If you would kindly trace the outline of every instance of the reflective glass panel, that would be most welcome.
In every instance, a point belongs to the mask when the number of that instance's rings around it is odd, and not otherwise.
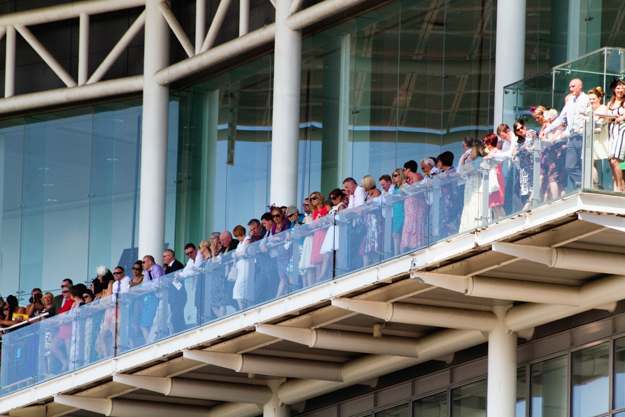
[[[609,405],[609,343],[605,343],[594,346],[572,353],[572,408],[571,413],[573,417],[591,417],[608,411]]]
[[[532,417],[565,417],[567,414],[567,356],[561,356],[556,358],[535,364],[531,366],[531,384],[530,388],[531,402],[531,413]]]
[[[375,413],[375,417],[408,417],[409,415],[409,404],[404,404],[390,409]]]
[[[483,380],[451,390],[452,409],[451,410],[451,417],[482,417],[486,416],[486,402],[487,384],[485,380]]]
[[[413,402],[413,417],[447,417],[447,392],[443,392],[420,399]]]
[[[527,404],[526,397],[527,375],[526,368],[522,367],[517,369],[517,390],[516,413],[515,413],[516,417],[525,417],[526,413],[526,408]]]
[[[620,409],[625,407],[625,338],[619,338],[614,341],[614,381],[613,394],[614,400],[613,409]]]

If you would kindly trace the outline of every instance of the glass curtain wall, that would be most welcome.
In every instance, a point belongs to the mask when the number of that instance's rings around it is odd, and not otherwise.
[[[141,100],[130,100],[21,118],[0,122],[0,171],[3,175],[0,193],[3,210],[0,225],[1,247],[0,294],[5,297],[11,294],[23,296],[21,304],[25,305],[33,288],[38,287],[45,291],[59,289],[62,278],[70,278],[75,283],[85,282],[96,276],[95,270],[99,264],[111,268],[123,264],[128,272],[136,257],[138,232],[141,113]],[[170,154],[168,172],[168,208],[167,241],[173,242],[175,210],[175,178],[177,158],[178,102],[172,101],[170,107]]]
[[[359,181],[369,173],[376,179],[412,159],[418,162],[426,156],[436,157],[445,150],[453,151],[456,163],[462,152],[461,140],[467,136],[482,137],[491,130],[494,75],[494,34],[496,10],[493,3],[479,0],[440,0],[432,2],[406,0],[394,2],[304,39],[302,49],[301,100],[298,173],[298,203],[316,190],[327,196],[333,188],[342,188],[342,180],[349,176]],[[177,251],[189,242],[199,243],[214,231],[231,230],[238,224],[245,225],[251,218],[260,218],[270,204],[269,197],[272,108],[272,55],[267,55],[179,93],[181,104],[177,212]]]
[[[526,39],[526,76],[533,75],[565,62],[572,60],[603,47],[625,47],[625,4],[620,0],[527,0]]]

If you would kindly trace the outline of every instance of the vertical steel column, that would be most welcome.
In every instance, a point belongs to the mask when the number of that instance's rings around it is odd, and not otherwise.
[[[90,16],[84,13],[81,13],[79,23],[79,52],[78,56],[79,60],[78,67],[78,85],[85,85],[88,80],[89,44],[89,38]]]
[[[286,20],[289,15],[291,0],[276,0],[276,28],[275,45],[273,115],[271,172],[271,193],[270,202],[282,206],[297,205],[297,191],[298,169],[301,72],[301,32],[292,30],[286,25]]]
[[[272,391],[273,395],[270,401],[263,405],[263,417],[290,417],[290,407],[287,405],[281,405],[281,402],[277,394],[278,389],[281,383],[284,382],[284,379],[278,379],[274,380],[269,380],[267,384]]]
[[[143,106],[141,158],[140,197],[139,226],[139,259],[146,255],[151,255],[158,259],[163,251],[165,230],[168,126],[169,87],[160,85],[153,80],[154,74],[168,65],[169,59],[169,28],[159,9],[158,3],[162,0],[147,0],[146,5]]]
[[[524,78],[525,38],[526,16],[526,0],[497,0],[497,24],[495,80],[494,125],[495,129],[503,120],[503,87]]]
[[[12,26],[8,26],[6,29],[6,52],[5,75],[5,98],[11,97],[14,95],[15,87],[15,75],[16,53],[16,29]]]
[[[250,0],[240,0],[239,28],[239,36],[243,36],[249,32],[249,20],[250,4]]]
[[[496,328],[489,332],[488,341],[488,366],[487,389],[487,416],[515,416],[516,396],[517,334],[514,332],[510,332],[505,323],[505,313],[512,306],[508,306],[497,306],[493,307],[493,312],[497,315],[499,322]]]

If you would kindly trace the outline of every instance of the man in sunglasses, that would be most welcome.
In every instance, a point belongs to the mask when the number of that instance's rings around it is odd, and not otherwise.
[[[52,307],[48,310],[49,316],[53,316],[57,314],[66,302],[67,298],[61,294],[54,297]],[[73,284],[72,279],[67,278],[62,281],[61,287],[62,291],[67,291],[66,294],[68,294],[68,291],[72,288]]]

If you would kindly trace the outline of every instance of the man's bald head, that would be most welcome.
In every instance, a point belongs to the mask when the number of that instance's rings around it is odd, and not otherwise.
[[[228,247],[232,241],[232,236],[230,232],[229,231],[225,231],[221,233],[220,237],[220,241],[223,247]]]
[[[579,96],[582,92],[583,88],[583,84],[581,80],[577,78],[572,80],[571,80],[569,84],[569,88],[571,93],[575,97],[579,97]]]

